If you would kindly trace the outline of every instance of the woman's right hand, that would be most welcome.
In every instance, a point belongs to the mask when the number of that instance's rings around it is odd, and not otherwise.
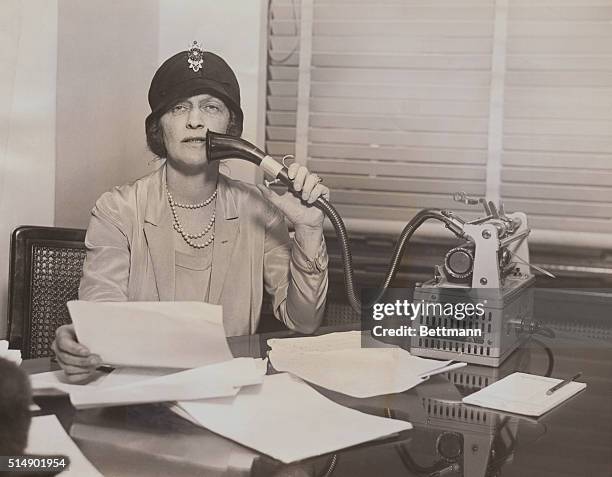
[[[56,331],[56,337],[51,347],[55,354],[59,363],[70,382],[80,382],[91,378],[97,367],[102,363],[99,355],[91,354],[88,348],[78,342],[73,324],[60,326]]]

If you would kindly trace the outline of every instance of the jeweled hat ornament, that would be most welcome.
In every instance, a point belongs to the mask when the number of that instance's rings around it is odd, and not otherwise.
[[[236,123],[239,127],[239,134],[242,130],[243,114],[240,105],[240,88],[236,77],[233,71],[223,58],[211,52],[204,50],[199,42],[193,41],[188,49],[174,55],[165,61],[158,69],[152,79],[148,95],[148,99],[151,109],[151,113],[146,119],[147,126],[162,115],[178,102],[187,98],[201,94],[209,94],[221,99],[234,114]]]
[[[189,49],[187,50],[188,54],[188,60],[189,68],[193,70],[194,72],[198,72],[202,67],[203,59],[204,50],[203,52],[201,45],[197,41],[193,41],[193,42]]]

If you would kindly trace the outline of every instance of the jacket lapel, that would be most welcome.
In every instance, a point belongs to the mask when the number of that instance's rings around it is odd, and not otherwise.
[[[220,174],[219,179],[218,199],[216,205],[216,216],[222,219],[215,222],[215,234],[211,275],[209,301],[214,304],[219,304],[222,290],[227,274],[233,250],[236,243],[239,229],[239,224],[237,208],[232,194],[226,179]]]
[[[175,297],[175,259],[173,235],[172,221],[164,190],[166,166],[162,166],[159,173],[151,183],[147,192],[147,198],[144,225],[144,232],[150,252],[158,294],[160,301],[173,301]]]

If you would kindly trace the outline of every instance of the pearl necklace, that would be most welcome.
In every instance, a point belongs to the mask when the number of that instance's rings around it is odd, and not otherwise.
[[[173,218],[173,227],[182,237],[187,244],[193,248],[200,249],[207,247],[214,241],[214,232],[212,232],[209,238],[203,243],[196,243],[195,241],[208,233],[214,225],[215,221],[215,213],[214,211],[206,227],[200,232],[196,234],[190,234],[185,231],[178,217],[176,207],[180,207],[190,209],[194,209],[201,208],[210,204],[217,194],[217,190],[205,201],[199,204],[180,204],[175,202],[166,184],[166,191]]]
[[[196,209],[204,207],[210,204],[215,198],[217,194],[217,188],[209,198],[202,202],[197,204],[187,204],[179,203],[174,200],[170,194],[166,184],[166,189],[168,193],[169,197],[172,201],[175,207],[183,208],[188,209]]]

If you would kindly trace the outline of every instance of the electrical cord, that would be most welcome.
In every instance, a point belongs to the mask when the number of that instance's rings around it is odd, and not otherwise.
[[[531,336],[530,341],[534,342],[542,347],[546,353],[548,357],[548,361],[547,370],[544,376],[549,377],[551,376],[554,368],[554,356],[550,347],[538,339]]]
[[[335,470],[339,459],[338,454],[333,454],[330,459],[327,469],[321,475],[320,473],[320,477],[331,477]]]
[[[523,318],[524,319],[517,319],[512,321],[518,334],[526,333],[530,337],[534,335],[539,335],[548,338],[552,339],[556,338],[555,332],[550,328],[543,325],[539,322],[535,321],[527,321]]]
[[[554,339],[556,336],[555,332],[550,328],[546,327],[543,326],[538,323],[536,323],[536,329],[533,333],[544,337]]]
[[[543,326],[540,322],[531,322],[528,326],[527,332],[531,335],[539,335],[544,337],[553,339],[556,338],[556,334],[551,328]]]

